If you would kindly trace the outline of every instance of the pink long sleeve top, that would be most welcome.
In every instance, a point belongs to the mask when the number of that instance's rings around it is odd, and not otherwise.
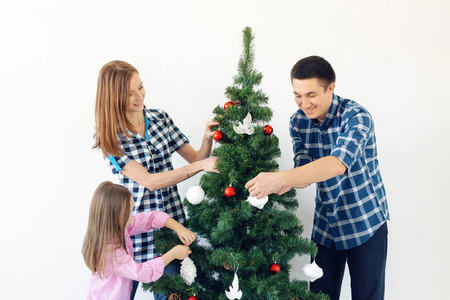
[[[133,216],[125,235],[126,250],[122,248],[119,248],[107,255],[105,261],[105,271],[101,280],[97,273],[92,274],[89,284],[87,299],[107,299],[111,300],[116,299],[130,299],[133,280],[147,283],[155,281],[161,277],[165,267],[163,259],[160,257],[138,264],[134,259],[132,241],[130,236],[148,231],[154,228],[162,228],[169,217],[167,213],[159,211],[151,211],[137,214]],[[110,245],[110,249],[115,245]]]

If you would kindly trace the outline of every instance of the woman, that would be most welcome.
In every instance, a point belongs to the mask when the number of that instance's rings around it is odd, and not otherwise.
[[[128,63],[121,61],[112,61],[103,66],[99,74],[97,91],[95,115],[96,126],[95,143],[94,148],[101,149],[114,174],[118,174],[120,184],[127,188],[134,196],[134,207],[133,214],[150,210],[157,210],[164,211],[177,221],[183,224],[185,217],[176,184],[192,176],[201,171],[212,172],[219,172],[215,169],[217,158],[210,157],[213,133],[211,127],[218,125],[218,122],[208,121],[201,146],[197,151],[189,145],[189,141],[177,127],[167,113],[158,109],[149,109],[144,106],[145,90],[137,70]],[[156,256],[154,244],[153,231],[133,236],[134,258],[139,264]],[[171,156],[176,151],[190,164],[178,169],[173,169]],[[174,274],[169,264],[164,271]],[[155,299],[166,299],[161,295],[155,295]],[[133,292],[138,284],[135,282]],[[134,299],[134,292],[130,298]]]

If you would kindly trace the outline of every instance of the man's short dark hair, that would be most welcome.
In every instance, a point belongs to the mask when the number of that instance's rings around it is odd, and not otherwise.
[[[329,62],[323,58],[318,56],[310,56],[302,59],[297,62],[293,67],[291,71],[291,80],[296,79],[302,80],[303,79],[318,78],[323,84],[324,88],[327,88],[330,84],[335,82],[336,78],[335,72]]]

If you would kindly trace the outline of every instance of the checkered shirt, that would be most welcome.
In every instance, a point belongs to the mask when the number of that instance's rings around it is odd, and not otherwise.
[[[333,100],[325,120],[319,125],[316,120],[310,119],[300,110],[293,114],[290,120],[290,132],[293,143],[294,158],[295,168],[329,155],[339,158],[347,168],[347,173],[316,184],[316,204],[312,237],[317,242],[326,247],[330,248],[333,241],[338,250],[348,249],[361,245],[371,237],[381,225],[389,219],[388,207],[384,187],[378,166],[376,141],[373,121],[368,111],[356,102],[333,95]]]
[[[120,157],[108,156],[107,161],[111,168],[113,173],[118,175],[120,184],[127,188],[134,196],[134,206],[133,215],[141,212],[157,210],[166,212],[174,219],[181,223],[184,223],[185,217],[181,200],[176,185],[171,186],[154,191],[153,192],[129,178],[120,172],[125,165],[132,160],[136,161],[147,169],[149,173],[158,173],[173,170],[172,161],[172,154],[183,145],[189,142],[182,132],[178,129],[167,113],[161,110],[144,108],[146,129],[147,129],[145,138],[128,130],[131,138],[122,133],[119,137],[120,146],[125,154]],[[133,243],[134,257],[137,262],[141,263],[153,258],[157,255],[155,250],[154,243],[153,231],[136,235],[132,237]]]

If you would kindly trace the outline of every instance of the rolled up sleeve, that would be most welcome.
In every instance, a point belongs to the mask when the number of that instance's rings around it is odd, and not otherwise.
[[[111,156],[106,157],[106,158],[108,161],[112,170],[113,174],[116,174],[120,172],[123,168],[127,164],[132,160],[126,155],[120,157],[116,157],[109,155]]]
[[[292,139],[294,158],[294,167],[297,167],[305,165],[311,162],[312,160],[311,156],[308,151],[305,145],[303,140],[298,132],[298,121],[296,118],[292,117],[290,121],[290,127],[289,125],[290,135]]]
[[[373,135],[374,129],[372,118],[369,114],[365,112],[350,114],[347,123],[343,126],[344,130],[339,135],[336,142],[331,151],[330,155],[334,156],[341,160],[344,165],[349,169],[353,166],[354,162],[360,158],[369,139]]]

